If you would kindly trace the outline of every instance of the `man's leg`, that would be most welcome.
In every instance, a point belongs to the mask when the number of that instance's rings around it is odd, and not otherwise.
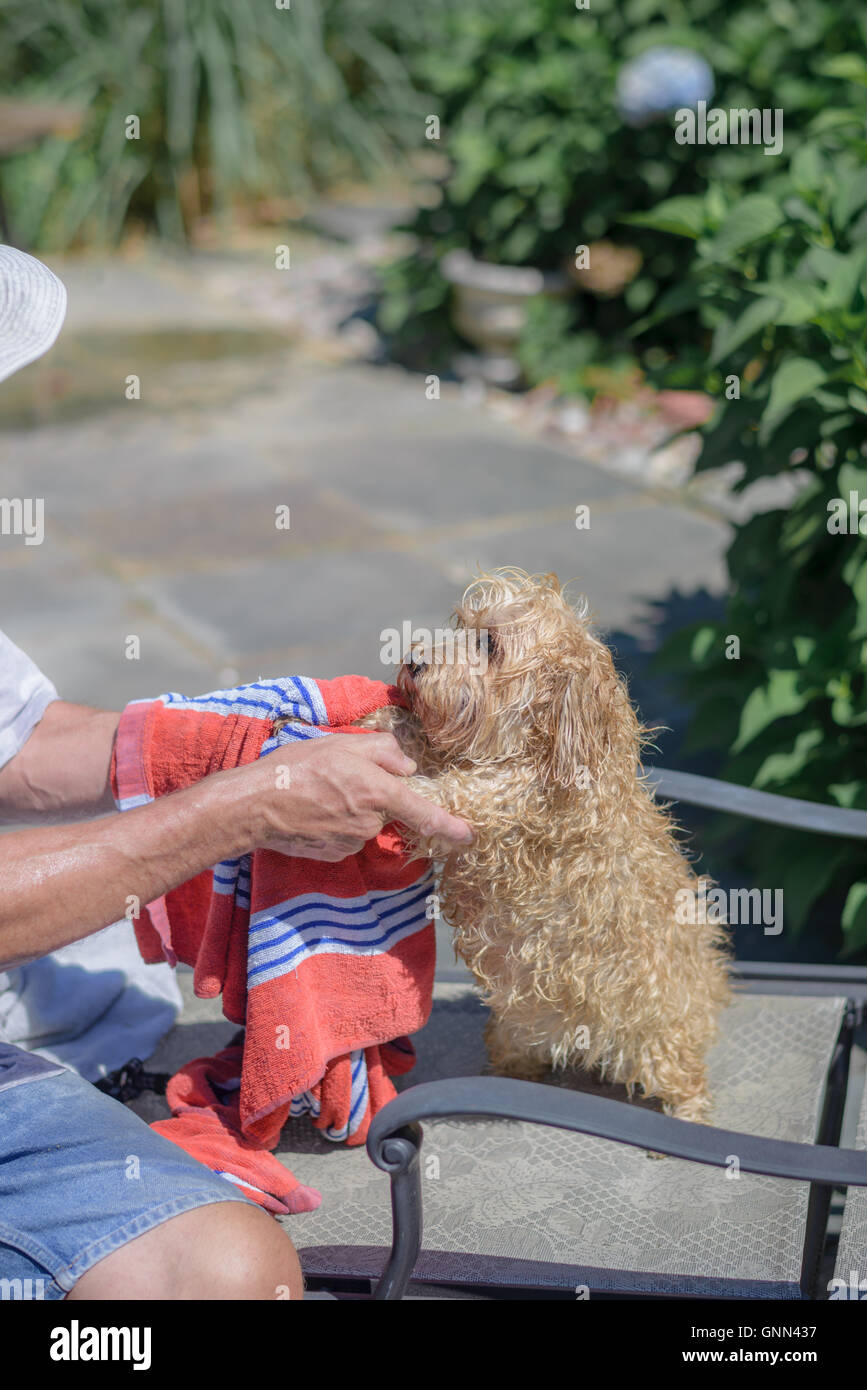
[[[238,1190],[151,1129],[132,1112],[69,1071],[32,1080],[0,1092],[0,1280],[19,1297],[58,1299],[298,1299],[304,1292],[299,1263],[292,1243],[272,1216],[240,1195]]]
[[[298,1256],[289,1238],[271,1215],[251,1203],[227,1202],[196,1208],[161,1224],[111,1253],[82,1276],[66,1298],[70,1299],[167,1300],[235,1300],[302,1299],[303,1281]]]

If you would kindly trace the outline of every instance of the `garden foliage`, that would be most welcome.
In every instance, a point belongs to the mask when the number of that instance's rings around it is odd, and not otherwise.
[[[645,220],[687,238],[694,250],[688,275],[657,308],[653,321],[688,308],[706,333],[707,365],[702,381],[720,403],[705,431],[699,471],[737,460],[743,463],[742,490],[770,475],[792,473],[796,494],[788,506],[762,511],[737,528],[728,556],[730,596],[723,621],[696,625],[677,634],[663,653],[663,664],[681,676],[696,708],[688,746],[726,750],[725,775],[733,781],[796,797],[867,810],[867,132],[853,113],[837,110],[815,122],[813,138],[799,146],[789,166],[768,180],[765,191],[740,197],[713,183],[704,195],[661,204]],[[841,902],[845,953],[867,948],[867,858],[863,844],[799,837],[768,827],[755,827],[744,850],[757,883],[784,888],[788,923],[797,930],[816,901],[826,894]],[[732,655],[730,636],[740,639],[736,660]]]

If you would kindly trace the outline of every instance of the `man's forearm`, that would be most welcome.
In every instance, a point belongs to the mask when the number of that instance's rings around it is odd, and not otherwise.
[[[195,786],[162,798],[152,804],[77,825],[23,830],[0,837],[0,969],[23,964],[91,933],[128,914],[131,901],[144,905],[224,858],[237,856],[251,847],[248,783],[232,771],[212,775]]]
[[[207,776],[195,785],[140,807],[77,825],[47,826],[0,835],[0,967],[23,963],[101,929],[217,863],[259,848],[333,863],[358,852],[392,820],[398,820],[422,840],[455,848],[472,842],[471,827],[405,784],[416,768],[391,734],[370,732],[362,736],[339,732],[320,740],[303,740],[247,764]],[[111,748],[97,738],[105,777]]]
[[[78,817],[99,815],[114,808],[108,778],[119,714],[58,700],[48,706],[42,718],[16,756],[0,770],[0,822],[15,823],[46,819],[68,821]]]

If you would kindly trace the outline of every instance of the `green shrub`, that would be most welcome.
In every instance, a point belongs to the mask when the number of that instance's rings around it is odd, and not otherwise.
[[[867,505],[850,532],[837,535],[828,522],[851,496],[867,504],[867,183],[867,16],[852,3],[690,5],[691,33],[665,24],[669,6],[601,3],[569,22],[562,8],[540,0],[471,5],[456,22],[449,66],[424,72],[445,103],[444,129],[453,163],[439,208],[422,214],[416,224],[427,258],[395,267],[398,290],[384,305],[390,328],[432,335],[442,326],[447,295],[436,277],[436,258],[456,244],[487,258],[560,266],[577,243],[599,238],[636,241],[645,257],[641,274],[621,300],[538,301],[531,307],[519,353],[528,381],[552,379],[565,391],[586,390],[588,371],[600,358],[621,366],[629,342],[662,385],[709,389],[721,403],[704,436],[700,470],[741,460],[744,489],[760,478],[801,468],[795,500],[738,526],[728,557],[731,593],[724,621],[688,627],[667,644],[661,664],[677,674],[696,708],[686,749],[713,748],[724,757],[729,780],[808,800],[867,810]],[[772,159],[758,147],[677,147],[669,123],[632,131],[612,115],[616,62],[647,44],[682,42],[707,55],[718,77],[713,106],[783,109],[785,153]],[[863,844],[803,835],[725,820],[725,836],[758,885],[784,889],[788,927],[798,934],[817,906],[836,908],[843,952],[850,957],[867,950],[867,871]],[[534,85],[534,72],[557,69],[552,50],[572,63],[573,81]],[[741,646],[732,660],[731,635]]]
[[[799,491],[791,505],[760,513],[737,528],[728,556],[731,592],[723,621],[696,625],[677,634],[662,652],[662,665],[678,673],[697,708],[686,747],[726,750],[725,776],[732,781],[809,800],[867,810],[867,157],[867,121],[863,113],[824,112],[788,166],[768,179],[765,191],[741,197],[715,182],[702,197],[657,207],[646,221],[678,231],[695,246],[688,276],[655,311],[657,320],[669,309],[695,311],[704,330],[707,356],[702,384],[719,398],[719,408],[706,428],[699,471],[738,459],[745,467],[739,487],[800,467]],[[867,869],[863,844],[825,840],[758,825],[742,850],[758,884],[784,888],[789,926],[800,931],[813,904],[826,895],[841,905],[845,955],[867,948]],[[730,637],[739,638],[739,659],[731,659]]]
[[[76,240],[114,241],[132,216],[181,241],[198,211],[220,211],[236,199],[302,194],[347,175],[372,174],[417,139],[426,106],[411,77],[412,54],[427,43],[443,0],[426,0],[425,6],[383,12],[375,0],[306,0],[279,11],[272,0],[83,0],[0,0],[0,80],[6,93],[81,106],[85,119],[76,139],[52,138],[6,164],[3,187],[18,238],[28,244],[66,246]],[[125,118],[132,113],[141,119],[140,139],[126,139]]]
[[[442,36],[420,60],[420,76],[441,119],[441,149],[450,161],[439,207],[422,210],[413,227],[425,250],[403,260],[386,273],[380,322],[401,354],[411,345],[429,352],[438,338],[447,339],[447,289],[438,278],[437,263],[445,252],[458,245],[484,260],[554,269],[571,261],[576,246],[603,238],[637,245],[644,266],[622,296],[610,301],[582,292],[568,317],[559,308],[539,308],[530,334],[568,356],[562,383],[575,379],[569,343],[572,333],[592,334],[596,353],[618,358],[629,345],[628,330],[685,270],[684,254],[656,227],[625,227],[624,218],[670,198],[696,194],[712,179],[745,191],[762,188],[776,162],[756,146],[705,147],[676,144],[671,119],[631,128],[617,111],[615,85],[621,63],[655,45],[690,47],[710,61],[716,80],[714,106],[785,108],[786,138],[793,149],[812,119],[830,107],[854,101],[862,89],[849,55],[865,47],[867,18],[856,0],[775,0],[759,7],[750,0],[696,0],[672,6],[669,0],[594,0],[586,11],[559,0],[470,0],[442,17]],[[695,321],[684,315],[659,325],[655,335],[632,343],[632,352],[687,339]],[[536,359],[543,377],[549,375],[531,343],[524,356]]]

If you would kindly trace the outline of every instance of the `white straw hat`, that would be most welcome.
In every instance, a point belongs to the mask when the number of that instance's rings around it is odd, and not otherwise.
[[[65,317],[67,297],[64,285],[50,269],[34,257],[6,245],[0,245],[0,381],[42,355],[55,341]]]

